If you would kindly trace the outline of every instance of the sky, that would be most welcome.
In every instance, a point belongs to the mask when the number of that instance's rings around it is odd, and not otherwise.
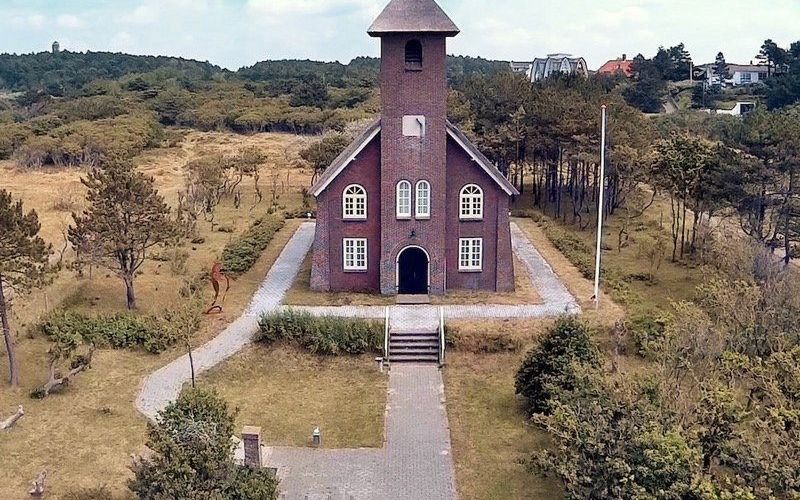
[[[26,53],[47,50],[55,39],[63,49],[74,51],[117,51],[135,54],[179,56],[206,61],[234,70],[261,60],[292,58],[347,62],[358,55],[378,56],[380,43],[365,34],[367,28],[389,0],[0,0],[0,53]],[[461,29],[461,34],[449,42],[448,53],[506,60],[528,60],[551,53],[568,53],[586,58],[592,70],[622,54],[652,56],[660,45],[671,46],[683,41],[697,64],[713,61],[718,51],[723,51],[728,62],[747,63],[752,60],[767,37],[785,47],[800,38],[800,0],[442,0],[438,2]]]

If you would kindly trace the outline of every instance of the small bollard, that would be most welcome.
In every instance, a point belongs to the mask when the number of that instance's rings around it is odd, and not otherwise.
[[[375,360],[380,372],[383,373],[384,371],[384,358],[382,357],[376,357]]]
[[[313,432],[312,435],[312,447],[317,448],[321,447],[321,435],[320,428],[316,427]]]

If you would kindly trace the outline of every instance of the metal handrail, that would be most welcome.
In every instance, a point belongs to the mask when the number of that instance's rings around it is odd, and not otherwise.
[[[390,309],[387,305],[385,308],[385,317],[384,340],[384,353],[385,361],[388,362],[389,360],[389,342],[390,330],[389,326],[390,318]]]
[[[445,332],[444,309],[440,305],[439,310],[439,362],[440,366],[444,364],[445,360],[445,348],[446,350]]]

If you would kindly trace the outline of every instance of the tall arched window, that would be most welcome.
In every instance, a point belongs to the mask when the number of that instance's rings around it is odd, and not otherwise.
[[[430,218],[431,214],[431,193],[429,181],[422,180],[416,183],[416,219],[423,219]]]
[[[403,180],[397,184],[396,191],[396,214],[398,218],[411,218],[411,182]]]
[[[460,205],[460,219],[482,219],[483,215],[483,192],[481,188],[474,184],[468,184],[462,188],[459,199]]]
[[[422,45],[419,40],[411,40],[406,43],[405,50],[405,57],[406,69],[421,69],[423,61]]]
[[[360,185],[354,184],[346,187],[343,194],[343,218],[351,220],[363,220],[367,218],[367,191]]]

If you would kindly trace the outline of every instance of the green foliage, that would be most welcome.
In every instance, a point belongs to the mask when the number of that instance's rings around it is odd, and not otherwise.
[[[300,151],[301,158],[307,162],[314,169],[314,178],[324,172],[350,143],[352,139],[342,134],[333,134],[325,137]]]
[[[54,343],[93,344],[99,347],[108,347],[116,349],[139,348],[154,354],[161,353],[182,339],[183,332],[193,333],[200,327],[201,309],[194,304],[185,304],[153,316],[138,316],[130,314],[120,314],[108,316],[90,316],[73,311],[56,311],[47,316],[38,327]]]
[[[20,55],[0,54],[0,81],[5,83],[5,87],[13,90],[44,89],[61,95],[78,91],[86,84],[98,79],[116,79],[131,73],[145,73],[160,69],[167,69],[175,75],[180,75],[195,80],[206,79],[223,70],[208,63],[170,57],[137,56],[118,53],[98,52],[79,53],[64,51],[57,54],[47,52]]]
[[[263,315],[259,321],[260,332],[256,338],[259,342],[271,343],[284,340],[296,344],[314,353],[325,355],[354,355],[372,351],[379,352],[383,341],[383,327],[380,323],[350,318],[328,317],[317,317],[305,312],[290,310],[274,312]]]
[[[558,398],[561,392],[573,390],[577,380],[576,370],[586,367],[597,367],[600,363],[599,353],[591,338],[588,326],[575,317],[567,316],[559,319],[554,326],[545,333],[538,343],[527,355],[516,375],[515,384],[516,394],[523,396],[526,401],[526,408],[529,414],[551,412],[553,400]]]
[[[644,313],[632,317],[627,327],[637,353],[642,356],[650,358],[654,357],[665,349],[667,334],[666,330],[668,319],[663,316],[656,316]]]
[[[268,216],[255,221],[245,233],[235,240],[227,244],[222,253],[222,265],[225,272],[232,276],[237,276],[245,273],[253,266],[263,251],[269,244],[275,235],[285,224],[285,220],[278,216]]]
[[[153,178],[148,177],[137,171],[129,164],[122,162],[112,162],[101,168],[95,168],[81,181],[87,188],[86,198],[89,205],[81,214],[73,214],[74,224],[68,228],[68,239],[77,253],[77,264],[79,268],[90,263],[101,265],[118,275],[126,287],[126,303],[129,310],[135,308],[134,280],[137,272],[148,258],[148,251],[153,247],[176,241],[179,237],[175,224],[170,217],[170,209],[155,187]]]
[[[237,466],[233,460],[234,445],[232,437],[235,433],[234,424],[236,413],[229,410],[228,405],[216,392],[202,389],[191,389],[183,392],[177,400],[160,412],[155,423],[148,423],[148,434],[147,447],[154,453],[150,457],[137,459],[132,466],[134,477],[129,483],[129,488],[140,498],[189,498],[201,500],[228,498],[246,500],[277,499],[277,480],[268,469],[255,469]]]
[[[553,475],[561,479],[568,499],[669,499],[690,498],[691,484],[699,465],[699,454],[676,428],[663,424],[657,409],[648,400],[648,395],[635,385],[619,389],[598,370],[579,369],[576,374],[572,387],[552,400],[552,415],[534,415],[533,421],[548,431],[554,439],[554,446],[536,453],[526,461],[528,469],[536,473]]]

